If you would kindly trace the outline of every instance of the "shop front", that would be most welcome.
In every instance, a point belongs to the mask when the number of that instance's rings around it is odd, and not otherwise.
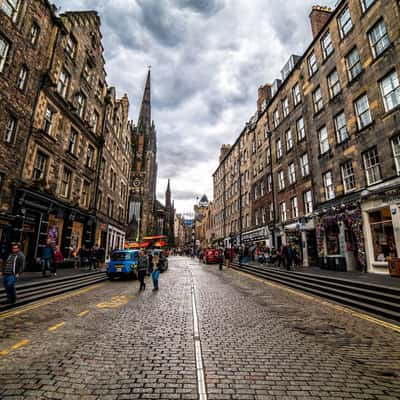
[[[242,240],[245,246],[250,247],[252,246],[265,247],[271,248],[272,243],[271,242],[271,236],[269,230],[267,226],[263,226],[265,227],[258,228],[247,232],[242,233]]]
[[[358,205],[343,206],[338,209],[333,208],[321,215],[316,226],[318,257],[318,263],[321,268],[342,271],[365,270],[365,259],[364,236],[362,226],[362,219],[361,210]]]
[[[389,274],[388,263],[390,259],[399,257],[400,253],[400,193],[397,191],[390,191],[377,194],[366,199],[362,203],[362,214],[363,218],[367,260],[367,271],[375,273]]]
[[[14,205],[14,213],[21,217],[15,219],[14,228],[16,239],[22,244],[22,248],[26,257],[28,270],[36,270],[40,268],[37,261],[41,257],[42,249],[47,243],[53,246],[59,246],[63,254],[65,259],[73,256],[83,246],[91,247],[92,243],[92,231],[94,224],[94,217],[72,208],[46,196],[24,188],[17,189]]]
[[[110,256],[112,251],[116,249],[122,249],[124,248],[125,240],[125,231],[122,230],[110,224],[108,225],[107,234],[106,258],[108,260]]]
[[[285,244],[296,249],[297,253],[300,257],[302,266],[316,265],[317,261],[316,244],[316,238],[315,223],[313,219],[302,218],[299,222],[286,225],[284,229]]]

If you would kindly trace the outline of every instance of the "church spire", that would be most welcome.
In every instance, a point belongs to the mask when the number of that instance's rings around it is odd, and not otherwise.
[[[151,129],[151,88],[150,86],[151,72],[149,67],[144,92],[141,105],[139,117],[137,126],[139,131],[144,134],[149,134]]]

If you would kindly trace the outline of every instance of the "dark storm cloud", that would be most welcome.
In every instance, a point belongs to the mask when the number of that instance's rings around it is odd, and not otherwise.
[[[168,178],[173,178],[171,185],[178,209],[189,210],[194,198],[205,193],[212,199],[212,174],[217,167],[220,144],[232,143],[255,111],[258,87],[280,76],[280,70],[291,54],[301,54],[312,40],[308,16],[314,0],[195,0],[55,0],[63,11],[93,9],[98,11],[101,19],[108,83],[116,87],[120,96],[125,92],[129,93],[131,119],[137,120],[148,65],[152,65],[152,111],[158,134],[159,191],[162,199]],[[335,0],[320,0],[319,4],[332,6]]]

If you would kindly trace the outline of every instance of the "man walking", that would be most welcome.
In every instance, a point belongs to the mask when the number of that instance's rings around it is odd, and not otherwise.
[[[3,284],[7,295],[8,303],[14,304],[16,302],[16,298],[15,281],[23,271],[25,267],[25,257],[23,253],[20,249],[19,244],[13,242],[12,246],[11,253],[6,260],[3,266],[3,272],[2,270],[3,278]]]
[[[54,274],[53,268],[54,250],[53,246],[51,244],[50,240],[48,240],[45,247],[43,248],[42,253],[42,275],[45,276],[46,274],[46,270],[49,270],[50,274]]]
[[[147,271],[149,267],[149,262],[144,250],[142,248],[139,253],[138,264],[138,278],[140,282],[140,286],[139,291],[144,290],[146,286],[144,281]]]
[[[160,272],[160,264],[159,266],[160,260],[159,256],[156,252],[153,256],[153,270],[152,274],[153,284],[154,286],[153,290],[158,290],[158,283]]]

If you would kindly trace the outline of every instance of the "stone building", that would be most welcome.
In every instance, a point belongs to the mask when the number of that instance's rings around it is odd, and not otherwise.
[[[97,219],[96,244],[106,250],[107,259],[111,250],[115,248],[123,248],[125,240],[125,234],[127,226],[127,215],[130,169],[132,156],[131,139],[131,132],[128,119],[129,103],[126,93],[120,100],[116,98],[115,88],[108,88],[108,94],[105,100],[105,118],[103,126],[103,137],[104,141],[99,158],[98,182],[95,202]]]
[[[21,230],[13,230],[12,226],[16,224],[21,228],[23,213],[13,213],[13,203],[17,186],[23,169],[24,159],[32,122],[33,111],[36,105],[38,89],[46,78],[47,63],[54,44],[57,28],[57,21],[53,8],[48,1],[34,0],[22,1],[0,1],[0,130],[1,134],[0,147],[0,236],[10,241],[22,239]]]
[[[156,163],[157,145],[157,140],[155,127],[154,123],[151,119],[151,78],[149,69],[147,77],[137,126],[131,124],[132,140],[132,151],[133,157],[131,167],[130,190],[127,238],[130,240],[138,240],[144,236],[148,235],[155,234],[157,229],[156,206],[157,161]]]
[[[185,244],[185,232],[186,230],[184,222],[184,217],[180,214],[175,213],[174,220],[174,232],[175,240],[174,238],[175,246],[178,248],[183,248]]]
[[[256,132],[265,132],[265,137],[260,145],[260,153],[267,166],[265,172],[252,176],[252,229],[265,229],[269,238],[264,244],[276,247],[286,243],[297,247],[304,265],[316,263],[326,268],[351,270],[356,269],[387,273],[388,258],[400,255],[399,185],[400,135],[399,127],[400,87],[399,83],[400,9],[399,2],[394,0],[341,0],[333,10],[315,6],[310,14],[313,36],[312,42],[302,56],[292,56],[281,72],[281,78],[274,81],[254,124],[246,128]],[[226,185],[227,173],[233,174],[234,181],[243,173],[240,169],[230,168],[224,156],[214,176],[215,227],[218,237],[226,236],[222,222],[229,213],[230,186]],[[239,141],[246,133],[242,132],[229,154],[240,154]],[[242,239],[247,235],[251,239],[253,234],[243,222],[241,232]],[[250,161],[254,172],[259,162],[256,151]],[[255,233],[253,243],[260,238]],[[263,102],[258,101],[258,109]]]
[[[59,245],[65,256],[84,246],[91,246],[94,242],[96,228],[94,194],[97,183],[97,167],[99,152],[104,140],[102,130],[106,90],[103,51],[101,43],[100,20],[95,11],[87,12],[68,12],[60,16],[47,73],[39,90],[28,143],[21,183],[17,189],[14,205],[16,214],[21,214],[24,218],[21,225],[23,241],[26,247],[26,253],[30,261],[40,255],[40,248],[48,241],[55,245]]]

